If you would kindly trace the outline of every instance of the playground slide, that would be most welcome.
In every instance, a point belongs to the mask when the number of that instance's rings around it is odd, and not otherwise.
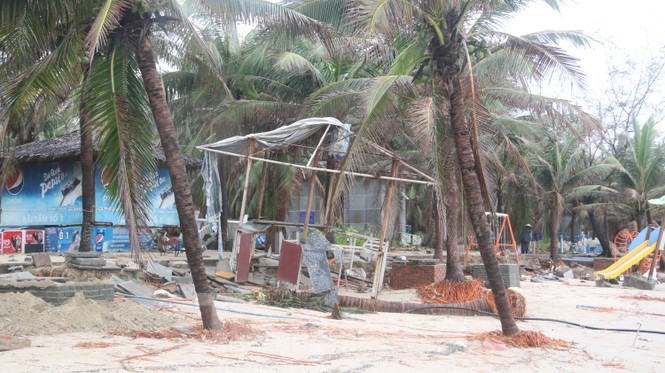
[[[650,246],[648,241],[643,241],[631,251],[606,269],[595,273],[595,278],[597,279],[601,276],[606,279],[616,278],[626,271],[632,266],[639,263],[644,258],[651,254],[655,248],[657,243],[655,240]]]

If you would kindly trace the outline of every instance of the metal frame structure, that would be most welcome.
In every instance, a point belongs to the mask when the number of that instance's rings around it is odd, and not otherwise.
[[[392,166],[389,176],[360,172],[352,170],[346,171],[320,167],[318,161],[322,151],[327,150],[322,147],[325,137],[330,133],[333,126],[338,127],[344,126],[336,118],[311,118],[267,132],[238,136],[215,143],[196,147],[200,150],[247,159],[247,163],[238,229],[235,233],[236,238],[243,227],[246,212],[249,186],[250,173],[253,162],[263,162],[298,168],[311,171],[306,211],[305,217],[310,215],[315,183],[316,172],[320,171],[342,176],[343,175],[388,181],[388,185],[384,205],[380,242],[385,242],[387,235],[390,218],[393,192],[397,182],[413,183],[434,186],[435,180],[424,172],[407,163],[392,152],[372,142],[365,143],[384,156],[392,159]],[[325,124],[325,129],[306,164],[291,163],[269,159],[261,156],[264,152],[275,149],[279,149],[312,136],[320,130]],[[382,285],[386,266],[388,250],[388,245],[386,242],[378,257],[374,280],[373,296],[376,298]],[[291,136],[298,140],[293,142],[283,141],[289,138],[288,128],[294,131],[302,131],[302,126],[297,124],[305,122],[320,126],[306,137],[301,133]],[[401,166],[422,179],[401,177],[397,176]],[[259,193],[259,203],[262,203],[266,171],[264,166]],[[306,239],[309,218],[304,220],[301,242]],[[246,152],[238,152],[238,144],[245,144],[249,142]],[[234,257],[237,253],[237,238],[233,250],[231,261],[233,270]],[[326,229],[330,228],[330,222],[323,222]],[[224,150],[224,146],[237,149],[231,150]],[[270,142],[279,136],[275,143]],[[215,146],[223,148],[216,150]],[[350,138],[352,133],[348,130]]]

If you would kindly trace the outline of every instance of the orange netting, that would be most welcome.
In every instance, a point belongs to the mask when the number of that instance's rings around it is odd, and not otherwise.
[[[445,280],[418,288],[418,293],[420,297],[425,303],[434,304],[441,304],[458,303],[477,300],[480,299],[487,290],[484,287],[482,279],[475,279],[460,282],[458,281]]]
[[[530,347],[539,347],[564,348],[570,348],[573,343],[548,337],[538,331],[520,331],[515,336],[509,337],[504,336],[500,331],[495,331],[493,332],[482,333],[473,335],[468,339],[477,340],[484,340],[488,339],[494,342],[502,343],[508,346],[525,348]]]
[[[649,255],[649,256],[641,260],[639,266],[639,273],[644,274],[648,273],[651,268],[652,256],[653,255]],[[656,263],[660,261],[662,255],[662,251],[659,251]]]

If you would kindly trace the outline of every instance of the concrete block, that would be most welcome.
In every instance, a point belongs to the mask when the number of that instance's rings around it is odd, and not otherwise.
[[[102,254],[101,252],[69,252],[65,254],[66,259],[67,258],[99,258],[103,255]]]
[[[515,264],[499,264],[499,270],[505,285],[507,288],[512,287],[519,287],[521,278],[520,274],[519,265]],[[482,278],[487,281],[487,276],[484,265],[473,265],[472,268],[472,276],[475,278]]]
[[[50,256],[48,253],[35,253],[31,255],[34,265],[36,268],[49,266],[52,264]]]
[[[655,288],[656,282],[654,279],[650,280],[644,277],[640,276],[629,275],[624,277],[624,286],[632,287],[643,290],[652,290]]]

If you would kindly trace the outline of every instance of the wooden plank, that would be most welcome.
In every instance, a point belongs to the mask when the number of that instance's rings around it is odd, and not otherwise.
[[[244,233],[240,235],[239,251],[238,253],[236,269],[236,282],[241,283],[248,281],[249,277],[249,272],[251,260],[253,233]]]
[[[297,285],[300,271],[302,250],[301,246],[296,243],[284,241],[282,245],[278,267],[277,276],[277,280]]]

